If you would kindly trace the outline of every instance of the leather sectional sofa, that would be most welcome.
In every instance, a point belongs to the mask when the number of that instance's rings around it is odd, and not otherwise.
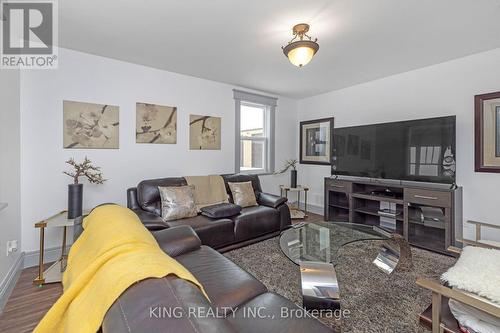
[[[240,214],[229,218],[212,219],[200,214],[194,217],[165,222],[161,219],[161,201],[158,186],[182,186],[188,184],[184,178],[167,178],[146,180],[142,181],[134,188],[127,189],[127,206],[134,211],[149,230],[154,231],[185,225],[192,227],[197,234],[203,244],[223,252],[276,236],[283,230],[291,226],[290,212],[285,198],[263,192],[258,176],[254,175],[232,174],[228,175],[222,175],[231,203],[232,201],[231,193],[227,182],[242,182],[251,181],[257,200],[258,206],[243,208]]]
[[[279,332],[299,333],[312,332],[316,333],[331,332],[331,330],[315,319],[304,314],[303,310],[284,297],[268,291],[265,286],[248,273],[216,251],[209,247],[201,245],[201,241],[190,226],[176,226],[163,230],[151,232],[164,251],[185,266],[202,284],[210,300],[206,299],[198,288],[191,283],[173,276],[157,279],[146,279],[131,286],[119,297],[107,312],[102,325],[102,333],[128,332],[189,333],[264,332],[268,333]]]

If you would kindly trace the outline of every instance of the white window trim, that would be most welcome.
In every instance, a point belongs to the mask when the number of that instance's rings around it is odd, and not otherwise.
[[[233,91],[235,102],[235,172],[238,173],[242,172],[240,163],[241,155],[241,130],[240,126],[241,116],[241,105],[245,103],[252,104],[263,105],[267,107],[266,112],[265,127],[268,132],[266,134],[266,138],[253,138],[250,140],[261,141],[268,140],[265,149],[267,155],[266,161],[267,165],[265,170],[243,170],[244,173],[259,174],[261,175],[274,173],[275,169],[275,113],[277,105],[277,98],[243,91],[234,89]]]

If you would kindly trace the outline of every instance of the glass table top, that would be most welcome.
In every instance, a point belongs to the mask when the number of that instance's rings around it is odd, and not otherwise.
[[[286,256],[295,263],[298,264],[302,261],[308,261],[330,263],[336,264],[338,251],[342,247],[350,243],[367,240],[385,240],[390,238],[391,234],[377,227],[355,223],[343,222],[316,222],[312,223],[307,223],[303,226],[298,228],[291,228],[283,232],[280,237],[280,245],[281,249]]]

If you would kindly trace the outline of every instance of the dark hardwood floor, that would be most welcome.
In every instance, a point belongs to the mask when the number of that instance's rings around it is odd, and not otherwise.
[[[37,267],[31,267],[23,270],[17,283],[0,317],[0,332],[5,333],[25,333],[33,331],[37,324],[52,305],[62,293],[62,286],[60,283],[48,284],[38,288],[31,283],[37,274]]]
[[[37,274],[37,267],[31,267],[23,270],[19,279],[6,305],[2,314],[0,314],[0,332],[5,333],[25,333],[32,332],[44,315],[55,302],[62,293],[62,285],[59,283],[50,284],[39,287],[33,286],[32,282]],[[303,220],[292,220],[292,223],[297,223],[301,221],[313,222],[323,220],[323,216],[312,213],[308,213],[309,216]]]
[[[309,222],[324,221],[323,216],[324,215],[319,215],[314,213],[308,212],[308,217],[307,217],[304,219],[296,219],[292,220],[292,224],[302,222],[302,221]]]

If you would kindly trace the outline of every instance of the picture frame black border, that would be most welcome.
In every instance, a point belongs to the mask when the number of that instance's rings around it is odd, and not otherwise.
[[[475,135],[474,133],[475,141],[475,154],[475,172],[500,173],[500,166],[485,166],[483,162],[484,160],[484,144],[483,140],[484,120],[483,109],[484,101],[494,99],[500,98],[500,91],[498,92],[488,93],[474,96],[475,114]]]
[[[299,143],[299,164],[326,165],[331,165],[332,147],[333,142],[334,124],[334,117],[329,117],[327,118],[323,118],[311,120],[303,121],[299,122],[299,134],[300,138]],[[331,161],[327,162],[307,161],[302,159],[303,153],[302,145],[303,141],[303,126],[305,125],[317,123],[321,123],[323,122],[330,122],[330,133],[329,137],[330,143],[330,160]]]

